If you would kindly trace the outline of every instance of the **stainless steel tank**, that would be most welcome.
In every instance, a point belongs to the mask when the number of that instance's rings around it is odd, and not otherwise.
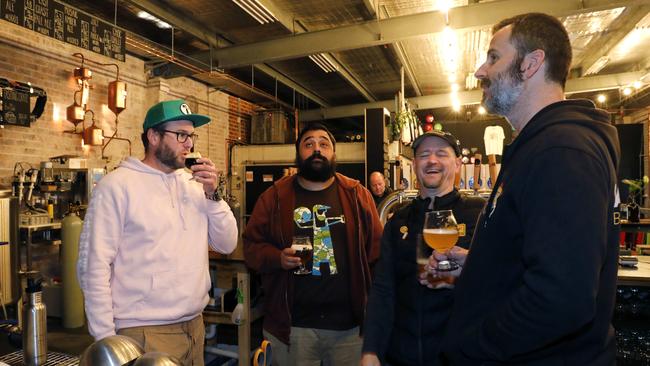
[[[183,366],[183,363],[175,357],[172,356],[163,352],[147,352],[138,358],[132,366]]]
[[[144,353],[143,349],[136,341],[129,337],[118,335],[113,335],[97,341],[90,345],[82,354],[80,358],[79,366],[121,366],[130,364]]]
[[[382,201],[378,207],[379,216],[382,224],[385,224],[389,217],[389,214],[392,214],[395,209],[399,208],[399,206],[408,204],[412,200],[418,196],[419,192],[418,190],[399,190],[391,193]]]

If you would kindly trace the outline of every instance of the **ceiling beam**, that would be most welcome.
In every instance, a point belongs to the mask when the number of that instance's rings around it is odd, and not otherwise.
[[[265,41],[227,47],[215,50],[214,54],[220,67],[226,68],[302,57],[321,52],[331,52],[382,45],[399,41],[404,39],[442,32],[446,23],[444,14],[438,11],[433,11],[385,19],[373,20],[359,24],[306,33]],[[564,16],[581,13],[647,3],[647,0],[505,0],[475,4],[449,9],[449,25],[454,30],[468,30],[491,25],[504,18],[527,12],[542,12],[558,16]]]
[[[625,38],[650,11],[650,5],[634,6],[627,7],[621,15],[607,28],[612,31],[606,31],[601,35],[595,38],[594,41],[590,42],[581,60],[577,60],[582,67],[583,72],[589,69],[600,57],[608,55],[611,50]]]
[[[214,27],[209,27],[203,24],[199,24],[191,18],[186,16],[181,12],[176,9],[170,9],[169,4],[164,4],[159,0],[125,0],[129,3],[159,18],[164,20],[171,25],[180,29],[202,40],[215,48],[223,47],[232,44],[231,42],[222,37],[216,37],[217,33],[224,33],[222,30]]]
[[[350,71],[348,67],[332,54],[327,54],[328,57],[337,70],[338,74],[348,83],[354,88],[368,101],[376,101],[377,98],[371,93],[368,87],[361,82],[359,78]],[[256,0],[268,9],[278,20],[278,22],[293,34],[302,34],[309,31],[299,22],[295,22],[293,17],[289,15],[281,9],[277,7],[273,1],[269,0]]]
[[[630,85],[634,81],[639,80],[649,73],[647,69],[642,71],[605,75],[595,76],[576,79],[569,79],[566,86],[565,93],[570,94],[589,92],[618,88],[622,86]],[[299,120],[303,122],[357,116],[363,116],[366,108],[385,108],[394,113],[395,105],[394,100],[385,100],[380,102],[358,104],[300,111]],[[409,98],[409,103],[415,106],[416,109],[429,109],[451,107],[451,99],[449,93]],[[462,91],[458,93],[461,105],[476,104],[481,102],[482,94],[482,90],[474,90],[470,91]]]
[[[327,54],[327,55],[340,76],[360,93],[367,101],[376,101],[376,97],[370,92],[369,88],[360,81],[358,77],[351,72],[348,67],[332,54]],[[292,18],[288,17],[285,12],[282,11],[278,8],[269,0],[257,0],[264,5],[276,15],[282,25],[290,31],[298,34],[307,33],[308,31],[303,25],[298,22],[294,22]]]
[[[395,42],[391,46],[404,70],[405,74],[409,81],[414,91],[416,96],[423,96],[421,89],[414,72],[412,65],[407,55],[401,42]],[[390,16],[384,4],[383,6],[382,4],[380,13],[383,14],[384,18],[389,18]]]
[[[162,3],[158,0],[127,0],[128,2],[177,27],[197,38],[205,42],[214,49],[226,46],[232,45],[231,41],[216,35],[219,33],[224,34],[222,30],[199,23],[194,20],[183,15],[181,12],[175,11],[167,5]],[[289,78],[285,75],[266,65],[258,63],[254,63],[255,68],[265,73],[324,107],[328,107],[331,105],[320,96],[306,88]],[[197,60],[202,62],[207,65],[210,65],[210,52],[197,57]],[[170,71],[175,73],[176,76],[181,76],[181,68],[177,65],[170,64]],[[190,71],[185,69],[182,75],[186,76],[191,75]]]

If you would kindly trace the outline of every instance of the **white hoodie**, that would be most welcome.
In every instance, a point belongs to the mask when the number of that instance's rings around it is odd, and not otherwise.
[[[206,199],[201,184],[190,180],[191,175],[182,169],[167,174],[151,167],[134,158],[128,158],[115,170],[102,179],[94,189],[81,234],[77,272],[84,296],[90,334],[99,339],[116,334],[116,329],[138,326],[168,324],[189,320],[201,313],[209,299],[208,242],[211,248],[221,253],[230,253],[236,248],[238,235],[235,219],[227,204]]]

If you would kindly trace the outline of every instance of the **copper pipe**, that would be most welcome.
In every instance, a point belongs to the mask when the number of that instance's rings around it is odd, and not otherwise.
[[[186,68],[196,73],[203,73],[208,72],[208,70],[204,70],[195,66],[176,57],[164,53],[155,48],[137,40],[133,38],[127,36],[126,41],[128,45],[138,48],[149,53],[154,56],[159,57],[165,60]]]
[[[128,143],[129,151],[129,156],[133,155],[132,154],[132,145],[130,140],[129,139],[117,137],[117,125],[116,128],[112,136],[110,136],[108,141],[102,146],[101,154],[101,158],[104,159],[108,158],[104,155],[104,152],[106,148],[112,140],[118,140],[125,141]],[[109,137],[102,134],[104,138]]]
[[[83,54],[81,53],[74,53],[73,56],[78,57],[82,58],[81,59],[81,66],[83,69],[84,65],[85,59]]]

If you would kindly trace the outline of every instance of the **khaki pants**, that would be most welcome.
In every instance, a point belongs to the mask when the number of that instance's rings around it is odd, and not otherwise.
[[[204,366],[204,345],[205,329],[202,316],[201,314],[193,319],[185,322],[163,325],[134,327],[119,329],[116,334],[127,336],[132,338],[142,346],[145,352],[149,352],[154,351],[167,353],[177,358],[182,362],[184,366]]]
[[[290,346],[288,346],[266,331],[263,331],[264,338],[271,342],[273,362],[273,366],[352,366],[359,365],[363,340],[359,335],[359,327],[341,331],[307,328],[291,327]]]

